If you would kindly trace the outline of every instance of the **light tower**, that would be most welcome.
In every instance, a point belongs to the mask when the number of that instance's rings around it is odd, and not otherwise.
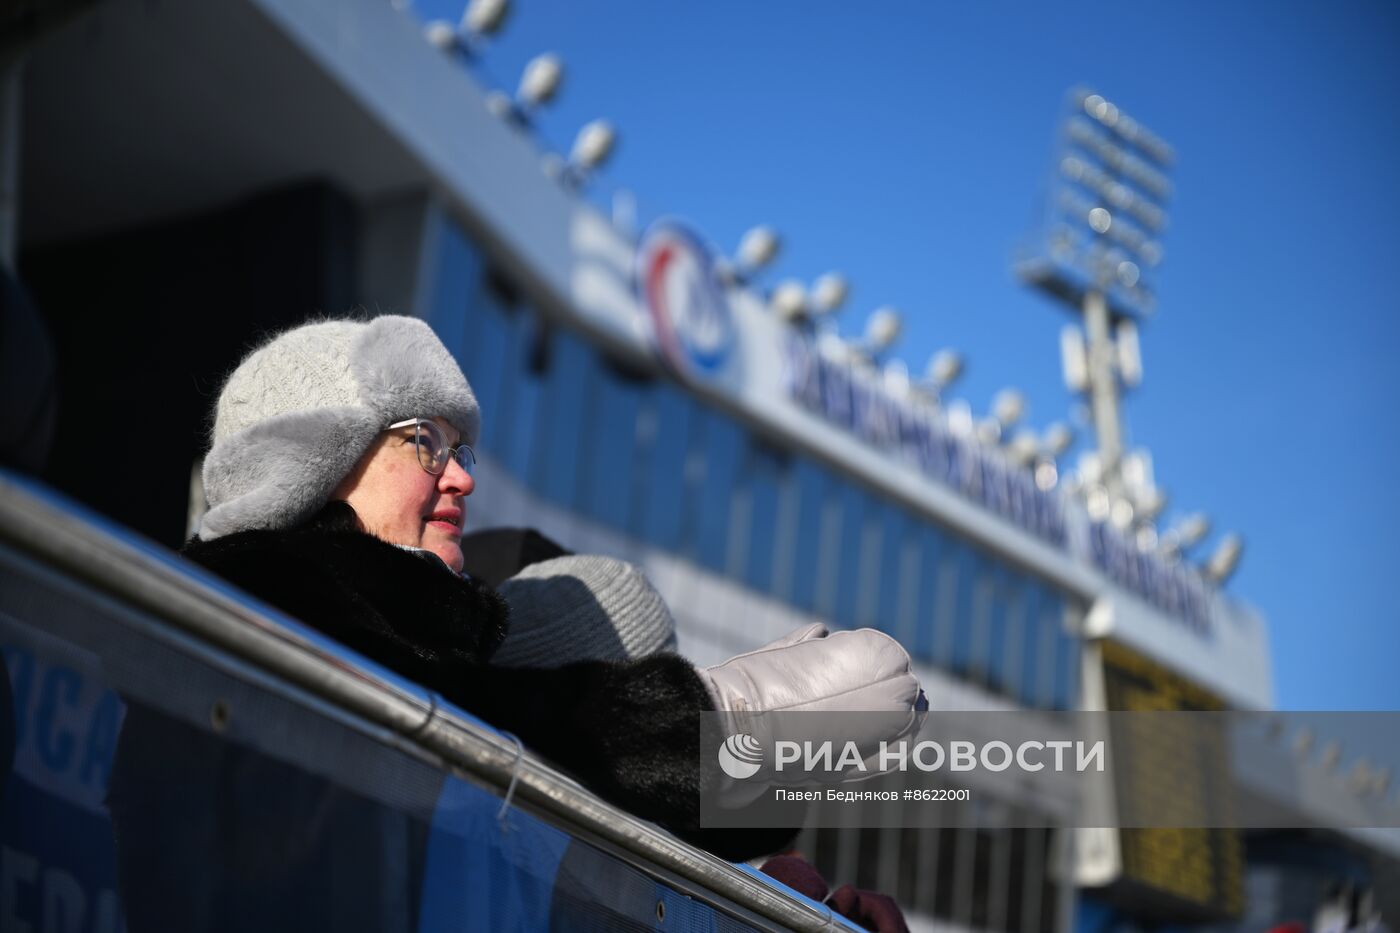
[[[1121,390],[1136,386],[1142,378],[1136,324],[1154,311],[1153,273],[1164,257],[1159,237],[1166,227],[1165,203],[1172,189],[1165,174],[1173,160],[1172,150],[1165,142],[1100,95],[1080,89],[1071,92],[1045,225],[1030,251],[1014,264],[1018,276],[1083,316],[1083,333],[1071,326],[1062,336],[1066,383],[1072,390],[1089,396],[1103,481],[1113,498],[1124,496],[1122,428],[1119,410]]]

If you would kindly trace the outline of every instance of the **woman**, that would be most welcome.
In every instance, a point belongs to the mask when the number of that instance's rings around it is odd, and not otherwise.
[[[507,631],[508,609],[494,590],[462,574],[461,530],[475,485],[469,471],[480,418],[472,391],[453,358],[423,321],[387,315],[368,321],[325,321],[287,331],[248,356],[232,374],[219,396],[204,478],[210,509],[184,553],[229,580],[521,739],[613,802],[738,859],[776,849],[782,835],[706,835],[698,829],[698,713],[703,710],[799,709],[806,704],[911,714],[919,692],[907,655],[891,638],[872,631],[836,633],[815,626],[705,671],[668,652],[626,662],[588,661],[552,669],[504,668],[488,664]]]

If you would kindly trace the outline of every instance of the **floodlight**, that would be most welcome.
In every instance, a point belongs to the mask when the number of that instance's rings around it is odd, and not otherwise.
[[[1139,266],[1130,260],[1121,260],[1116,267],[1116,274],[1119,282],[1126,288],[1130,289],[1136,286],[1140,279],[1141,273]]]
[[[563,64],[560,58],[552,53],[545,53],[535,57],[528,63],[523,71],[516,97],[522,109],[529,111],[549,102],[556,94],[562,82],[563,72]]]
[[[1014,388],[1006,388],[999,391],[992,401],[992,413],[1003,429],[1010,428],[1021,420],[1026,410],[1026,404],[1023,394]]]
[[[1175,525],[1173,529],[1176,539],[1183,550],[1188,549],[1196,545],[1208,535],[1211,528],[1210,519],[1203,513],[1198,512],[1187,516]]]
[[[1139,495],[1155,486],[1151,454],[1145,448],[1138,448],[1121,457],[1119,468],[1120,476],[1125,487],[1135,496]]]
[[[899,338],[902,328],[902,322],[898,311],[891,306],[884,306],[873,312],[867,322],[865,333],[865,342],[871,353],[878,353],[887,349]]]
[[[1145,522],[1153,522],[1167,506],[1168,496],[1164,491],[1155,487],[1151,487],[1137,496],[1135,506],[1139,519]]]
[[[1086,115],[1092,118],[1119,137],[1136,146],[1154,160],[1163,165],[1170,164],[1174,159],[1174,154],[1170,146],[1102,96],[1082,89],[1076,89],[1074,96]]]
[[[811,293],[811,310],[819,314],[829,314],[840,308],[848,296],[849,286],[844,276],[836,272],[829,272],[819,277],[814,284]]]
[[[781,318],[788,321],[798,320],[806,316],[808,305],[806,290],[802,282],[796,279],[785,279],[772,290],[769,300],[770,309]]]
[[[781,240],[774,228],[764,225],[759,225],[746,232],[741,239],[738,252],[739,265],[745,273],[750,274],[766,266],[774,260],[781,248]]]
[[[510,9],[508,0],[471,0],[464,13],[462,20],[462,28],[472,36],[487,36],[495,34],[502,26]]]
[[[1223,538],[1204,567],[1206,577],[1218,585],[1225,584],[1237,569],[1243,553],[1243,540],[1238,534],[1230,533]]]
[[[1060,172],[1063,177],[1082,186],[1096,194],[1111,206],[1129,214],[1150,232],[1160,231],[1165,225],[1166,215],[1164,210],[1146,198],[1138,195],[1130,188],[1095,166],[1074,155],[1068,155],[1061,159]]]
[[[605,120],[599,119],[590,122],[581,128],[576,138],[571,152],[570,163],[586,174],[592,172],[610,156],[615,147],[617,134],[612,124]]]
[[[1105,138],[1081,117],[1069,120],[1067,131],[1071,141],[1096,157],[1111,171],[1123,174],[1153,197],[1165,199],[1171,196],[1171,185],[1162,174],[1129,152]]]
[[[1110,128],[1117,124],[1119,117],[1118,108],[1107,101],[1099,95],[1094,94],[1086,97],[1083,105],[1086,112]]]
[[[931,357],[927,365],[926,376],[940,390],[945,389],[957,380],[963,373],[965,366],[965,361],[962,355],[951,349],[946,348],[938,351]]]
[[[1033,430],[1026,428],[1021,428],[1014,434],[1007,446],[1008,455],[1014,463],[1020,466],[1027,466],[1033,462],[1039,451],[1039,440]]]

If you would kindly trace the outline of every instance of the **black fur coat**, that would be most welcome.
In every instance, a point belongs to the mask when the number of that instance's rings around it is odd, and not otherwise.
[[[460,578],[435,559],[400,549],[357,530],[356,516],[346,503],[332,503],[307,525],[287,531],[250,530],[205,542],[192,538],[183,554],[251,593],[508,732],[612,802],[723,856],[738,861],[775,851],[794,835],[787,830],[705,831],[698,828],[699,711],[711,708],[710,698],[692,665],[676,655],[662,654],[630,662],[582,662],[550,670],[496,668],[488,663],[508,627],[508,607],[494,589],[473,580]]]

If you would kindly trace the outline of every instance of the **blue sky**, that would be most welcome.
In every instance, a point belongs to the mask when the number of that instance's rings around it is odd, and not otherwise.
[[[480,66],[483,79],[512,91],[528,58],[552,50],[566,61],[565,89],[539,123],[545,138],[565,149],[580,125],[600,115],[616,122],[622,139],[594,197],[622,187],[636,194],[641,220],[679,214],[726,250],[754,223],[769,222],[785,233],[786,247],[769,279],[843,270],[854,284],[841,329],[857,333],[870,309],[889,303],[903,310],[907,331],[897,351],[916,369],[937,347],[955,346],[970,362],[958,391],[980,412],[1003,385],[1025,391],[1034,427],[1068,417],[1073,400],[1060,381],[1057,334],[1069,315],[1015,282],[1008,265],[1044,201],[1065,91],[1080,83],[1102,93],[1174,145],[1178,154],[1156,316],[1142,328],[1145,383],[1126,403],[1128,436],[1153,454],[1158,482],[1173,496],[1168,514],[1202,510],[1247,539],[1246,557],[1229,589],[1262,609],[1270,624],[1279,706],[1289,709],[1400,709],[1400,586],[1393,582],[1400,497],[1389,469],[1400,461],[1400,430],[1391,408],[1400,398],[1400,304],[1390,255],[1400,244],[1400,7],[1386,3],[1003,3],[671,2],[655,0],[515,0],[513,15]],[[419,16],[457,18],[461,3],[417,0]]]

